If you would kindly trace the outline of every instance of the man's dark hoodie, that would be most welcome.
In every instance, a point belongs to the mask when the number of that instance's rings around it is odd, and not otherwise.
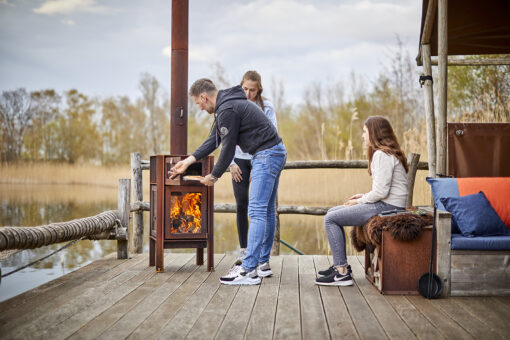
[[[192,154],[198,161],[213,152],[219,145],[220,139],[222,146],[221,152],[212,172],[213,176],[219,178],[226,170],[234,157],[236,145],[239,145],[243,152],[254,154],[259,151],[267,149],[281,142],[282,141],[276,129],[264,112],[254,103],[248,100],[241,86],[239,85],[231,88],[219,91],[216,99],[215,116],[215,121],[211,130],[211,134],[197,150]]]

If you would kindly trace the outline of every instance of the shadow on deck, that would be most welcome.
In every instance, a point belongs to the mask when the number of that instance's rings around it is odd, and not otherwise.
[[[180,254],[165,254],[165,273],[156,274],[154,267],[148,267],[148,254],[136,255],[128,260],[105,259],[94,263],[0,304],[0,339],[28,338],[117,339],[179,339],[184,338],[215,339],[336,339],[340,338],[383,339],[441,338],[510,339],[510,297],[471,297],[428,300],[418,296],[383,296],[364,278],[363,257],[349,257],[357,284],[351,287],[319,287],[314,284],[316,271],[330,266],[330,258],[326,256],[281,256],[272,258],[273,277],[265,278],[260,286],[223,286],[217,281],[229,268],[235,259],[231,256],[215,255],[216,271],[211,273],[205,272],[205,266],[195,266],[194,253]]]

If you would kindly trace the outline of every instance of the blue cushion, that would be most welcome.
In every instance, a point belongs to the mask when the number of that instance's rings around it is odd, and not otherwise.
[[[435,203],[438,209],[447,211],[446,210],[440,199],[444,197],[460,197],[458,186],[456,178],[439,178],[427,177],[426,181],[430,184]]]
[[[459,197],[443,197],[440,200],[448,211],[452,214],[452,218],[456,223],[460,230],[462,235],[467,237],[478,236],[510,235],[509,230],[490,204],[483,191],[476,194]]]
[[[480,237],[482,236],[474,237],[465,237],[459,234],[452,234],[451,241],[451,249],[456,250],[491,250],[495,251],[502,250],[510,250],[510,236],[492,236]]]
[[[446,211],[444,206],[440,199],[444,197],[460,197],[458,186],[456,178],[439,178],[427,177],[426,181],[430,184],[433,196],[434,201],[437,207],[437,209]],[[453,219],[451,225],[451,230],[452,234],[461,232]]]

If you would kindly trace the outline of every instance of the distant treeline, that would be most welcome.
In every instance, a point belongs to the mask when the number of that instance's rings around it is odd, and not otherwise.
[[[1,161],[53,161],[73,163],[83,162],[107,165],[129,162],[130,152],[141,152],[144,160],[151,154],[169,153],[169,96],[153,75],[142,74],[139,83],[140,97],[134,100],[125,96],[102,98],[91,98],[75,89],[59,93],[51,89],[29,92],[22,88],[3,92],[0,97],[0,149]],[[421,153],[426,158],[426,136],[422,98],[423,94],[418,83],[420,71],[399,42],[385,66],[372,84],[353,72],[348,82],[310,84],[304,94],[302,105],[287,102],[282,82],[272,80],[271,94],[264,93],[275,105],[279,129],[289,152],[289,159],[363,159],[361,136],[362,123],[369,115],[383,115],[389,118],[405,151]],[[449,67],[448,82],[448,121],[510,121],[510,66],[474,67],[459,67]],[[208,134],[212,121],[210,116],[200,111],[190,100],[188,118],[188,150],[192,152]],[[225,79],[225,73],[221,65],[216,65],[213,79],[222,88],[236,84],[238,80],[231,82]]]

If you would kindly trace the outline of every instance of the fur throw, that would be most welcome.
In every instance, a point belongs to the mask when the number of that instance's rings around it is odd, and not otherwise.
[[[369,219],[365,225],[363,226],[354,227],[351,231],[351,241],[355,249],[359,252],[364,250],[367,245],[376,246],[380,246],[382,237],[382,231],[388,231],[394,239],[402,241],[409,241],[418,237],[423,227],[431,225],[433,221],[433,217],[428,214],[424,216],[411,213],[403,213],[390,216],[381,217],[377,215]]]

